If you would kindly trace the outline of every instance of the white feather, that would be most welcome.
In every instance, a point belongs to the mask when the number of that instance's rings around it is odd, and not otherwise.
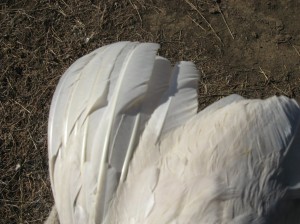
[[[168,90],[166,90],[160,101],[158,108],[154,111],[148,123],[146,131],[148,135],[154,137],[158,141],[164,134],[173,129],[179,126],[184,124],[186,121],[197,113],[198,104],[197,99],[197,84],[199,75],[197,70],[195,66],[192,62],[186,62],[182,61],[173,68],[172,76],[170,81]]]
[[[135,141],[135,137],[137,134],[135,126],[139,125],[139,113],[148,85],[148,81],[152,73],[153,66],[155,59],[156,50],[158,49],[158,45],[152,44],[140,44],[129,53],[128,53],[120,69],[117,65],[115,65],[117,72],[113,73],[112,76],[111,90],[109,94],[112,96],[109,102],[108,106],[103,115],[104,118],[100,124],[96,134],[99,138],[94,141],[93,146],[91,150],[95,152],[91,162],[93,167],[92,172],[97,172],[97,189],[95,205],[92,212],[91,216],[95,218],[96,222],[102,220],[103,216],[100,211],[104,212],[103,205],[104,198],[109,196],[111,199],[112,195],[104,195],[106,181],[105,181],[108,165],[115,167],[117,171],[121,172],[123,169],[119,169],[120,163],[123,164],[127,153],[131,154],[132,149],[136,145],[131,141]],[[120,129],[124,131],[120,133],[118,127],[124,122],[126,122],[127,118],[130,119],[131,128],[127,123],[127,129]],[[109,149],[113,155],[110,158],[120,157],[122,158],[112,159],[109,162]],[[116,137],[114,138],[115,142],[109,143],[115,133],[121,138]],[[99,148],[102,148],[102,155],[98,156]],[[116,141],[119,141],[124,144],[117,144]],[[129,139],[127,146],[125,141]],[[115,77],[116,82],[113,81]],[[126,152],[124,156],[124,151]]]

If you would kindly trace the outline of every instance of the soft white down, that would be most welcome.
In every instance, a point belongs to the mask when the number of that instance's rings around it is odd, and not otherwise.
[[[171,223],[182,224],[192,223],[203,224],[269,224],[300,223],[300,132],[299,128],[300,110],[296,102],[283,96],[269,98],[265,100],[248,100],[238,95],[231,95],[220,100],[198,113],[197,86],[199,75],[193,62],[180,62],[172,67],[168,60],[157,55],[158,45],[151,43],[118,42],[98,49],[76,61],[61,78],[55,92],[51,105],[49,121],[49,166],[51,183],[60,224],[99,224],[161,224]]]

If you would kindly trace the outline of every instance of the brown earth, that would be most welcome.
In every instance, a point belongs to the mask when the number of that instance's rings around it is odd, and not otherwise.
[[[172,0],[166,1],[158,0],[98,1],[42,0],[38,1],[0,0],[0,47],[0,127],[0,223],[41,223],[47,215],[53,202],[48,175],[47,148],[47,119],[52,95],[59,78],[74,60],[100,46],[120,40],[143,41],[157,42],[161,44],[160,53],[175,62],[179,60],[193,60],[201,72],[199,79],[199,105],[200,109],[221,97],[233,93],[237,93],[250,98],[264,98],[275,94],[293,97],[300,97],[300,4],[298,0],[249,1],[235,0],[221,1]]]

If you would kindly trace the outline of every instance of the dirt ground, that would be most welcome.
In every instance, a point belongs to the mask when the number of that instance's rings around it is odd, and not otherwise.
[[[120,40],[143,41],[157,42],[161,44],[160,53],[175,62],[179,60],[193,60],[201,72],[199,79],[199,109],[218,99],[232,93],[237,93],[250,98],[265,98],[274,94],[300,98],[300,2],[296,0],[255,0],[251,1],[235,0],[220,1],[206,0],[202,1],[190,0],[135,0],[113,1],[45,0],[0,0],[0,123],[0,223],[42,223],[49,211],[53,203],[48,175],[47,146],[47,119],[52,95],[59,78],[74,60],[98,47]]]

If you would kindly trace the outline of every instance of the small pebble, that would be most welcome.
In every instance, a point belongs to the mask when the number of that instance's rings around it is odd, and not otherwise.
[[[219,7],[214,6],[214,7],[209,8],[209,13],[212,14],[219,14],[220,12],[218,8]]]
[[[276,23],[276,29],[279,31],[283,30],[284,28],[283,22],[281,20],[277,20]]]
[[[15,171],[19,170],[21,167],[22,166],[18,163],[15,168]]]
[[[260,36],[255,32],[251,32],[251,36],[256,39]]]
[[[286,35],[278,34],[280,35],[276,35],[274,39],[277,44],[288,42],[292,37],[290,35]]]

